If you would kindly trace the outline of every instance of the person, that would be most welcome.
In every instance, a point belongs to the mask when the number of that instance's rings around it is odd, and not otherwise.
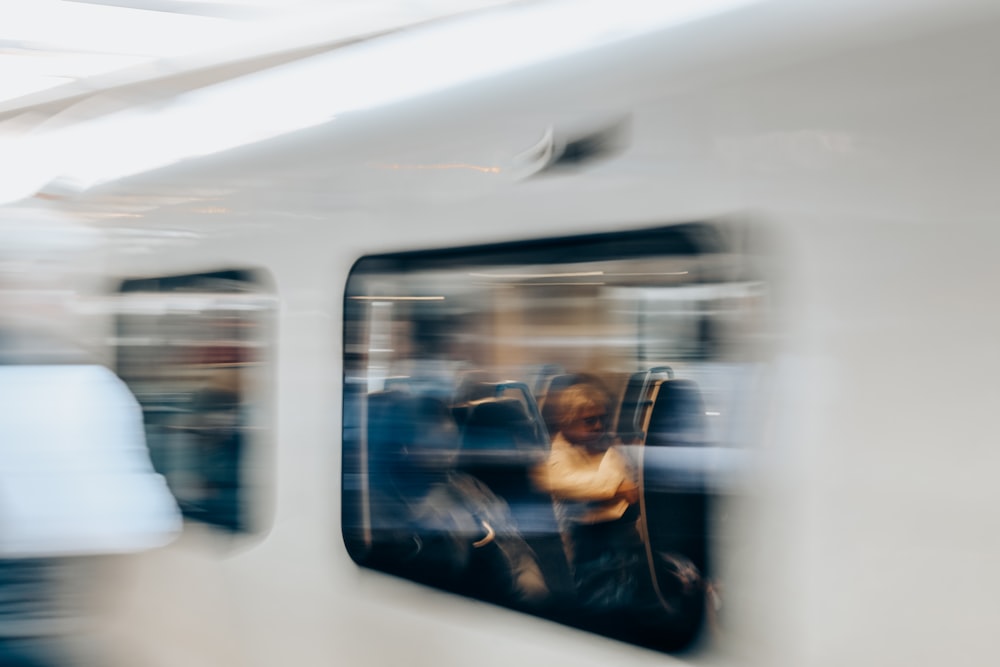
[[[101,251],[99,231],[64,218],[45,206],[13,209],[0,218],[0,665],[7,667],[63,667],[82,664],[101,664],[99,641],[92,637],[86,619],[102,596],[106,581],[93,576],[102,556],[143,551],[167,545],[181,530],[181,516],[163,478],[152,468],[143,427],[143,413],[132,391],[113,371],[91,358],[77,342],[87,329],[77,307],[93,276],[87,270],[92,251]]]
[[[371,465],[372,526],[377,542],[369,561],[374,566],[438,587],[521,607],[535,607],[544,603],[549,594],[534,552],[523,539],[505,501],[478,479],[455,469],[454,461],[458,448],[458,429],[448,407],[435,397],[413,396],[395,390],[370,395],[368,409],[368,443]]]
[[[140,406],[126,385],[111,370],[96,364],[64,365],[0,364],[0,463],[0,488],[4,489],[0,518],[0,555],[73,555],[132,552],[162,546],[172,540],[180,530],[179,512],[163,478],[154,471],[146,449]]]
[[[554,424],[558,430],[552,439],[550,455],[533,473],[535,485],[553,496],[580,603],[587,607],[607,609],[630,606],[637,571],[642,565],[642,546],[637,523],[638,487],[631,467],[619,449],[613,447],[607,429],[609,400],[606,392],[594,383],[579,383],[566,388],[555,397]]]
[[[681,554],[648,554],[640,532],[639,489],[633,467],[608,433],[609,397],[604,388],[592,381],[569,386],[555,397],[554,423],[557,429],[548,458],[533,472],[535,484],[554,498],[580,606],[597,618],[627,626],[631,630],[650,630],[655,637],[662,627],[687,622],[692,613],[697,614],[701,582],[698,570]],[[669,575],[654,582],[651,576],[649,556],[654,558],[659,572]]]
[[[140,407],[128,387],[109,369],[87,361],[38,334],[28,335],[0,326],[0,562],[0,664],[13,667],[60,667],[78,663],[85,639],[79,635],[76,620],[87,612],[79,595],[67,595],[66,584],[81,583],[89,574],[87,557],[150,550],[170,542],[181,530],[180,515],[163,479],[154,470],[147,454]]]

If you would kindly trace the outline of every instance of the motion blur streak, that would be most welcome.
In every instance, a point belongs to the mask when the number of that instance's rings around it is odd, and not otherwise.
[[[364,42],[312,58],[310,62],[293,68],[284,66],[178,96],[174,101],[123,111],[76,124],[72,108],[60,115],[52,129],[38,128],[25,137],[13,131],[0,138],[0,154],[22,166],[14,177],[0,183],[0,203],[18,200],[48,186],[76,191],[190,158],[253,143],[327,122],[340,114],[383,106],[647,33],[737,7],[755,0],[726,0],[653,3],[631,0],[610,5],[592,0],[588,2],[553,2],[512,7],[504,13],[458,18]],[[315,81],[330,81],[333,85],[315,85]]]
[[[181,532],[180,514],[163,478],[153,470],[146,445],[142,413],[132,392],[114,373],[56,337],[52,308],[43,307],[41,318],[34,304],[51,301],[53,293],[68,299],[74,285],[52,282],[52,275],[68,274],[65,259],[80,254],[87,243],[70,228],[56,228],[34,219],[41,229],[8,223],[1,231],[6,252],[0,259],[0,457],[0,664],[8,666],[83,664],[86,652],[77,633],[86,619],[87,595],[70,594],[90,578],[84,556],[135,552],[162,546]],[[39,240],[39,232],[56,233],[48,244]],[[45,261],[32,262],[29,258],[40,251]]]

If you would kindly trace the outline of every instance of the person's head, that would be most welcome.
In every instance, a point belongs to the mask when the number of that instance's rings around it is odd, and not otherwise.
[[[605,438],[609,425],[609,397],[601,388],[593,384],[582,383],[569,386],[558,395],[558,409],[557,422],[560,433],[573,445],[587,447],[591,449],[605,449]]]

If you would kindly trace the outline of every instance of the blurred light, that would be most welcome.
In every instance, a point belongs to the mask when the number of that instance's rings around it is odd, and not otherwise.
[[[315,44],[328,44],[379,33],[439,17],[485,8],[512,0],[429,0],[415,4],[409,0],[281,0],[118,0],[111,2],[100,0],[6,0],[0,6],[0,43],[10,45],[0,51],[0,103],[77,81],[99,77],[141,64],[159,63],[145,75],[164,75],[183,59],[200,54],[208,58],[202,65],[209,64],[218,56],[242,58]]]
[[[31,0],[30,2],[4,3],[2,36],[6,39],[13,38],[28,46],[55,47],[65,52],[71,51],[100,54],[129,54],[135,56],[156,56],[179,53],[216,40],[224,40],[236,32],[238,26],[232,21],[217,18],[170,12],[158,12],[119,6],[82,2],[67,2],[59,0]],[[177,40],[179,30],[187,34],[189,40]]]
[[[600,276],[604,275],[604,271],[590,271],[588,272],[543,273],[535,274],[490,273],[470,273],[469,275],[474,277],[528,279],[549,278],[579,277]]]
[[[236,36],[241,26],[233,21],[187,14],[147,11],[126,7],[54,0],[30,0],[25,2],[7,1],[0,8],[0,41],[11,45],[2,55],[4,76],[0,78],[0,101],[28,94],[67,82],[120,69],[158,58],[180,55]]]
[[[518,282],[517,285],[522,286],[596,286],[605,285],[605,282]]]
[[[361,300],[378,302],[399,301],[441,301],[445,300],[445,296],[352,296],[348,299],[357,300]]]
[[[611,4],[597,0],[564,0],[519,6],[500,12],[455,19],[357,44],[178,96],[169,103],[134,108],[75,123],[72,108],[58,121],[70,124],[56,129],[36,129],[34,134],[0,137],[0,153],[17,166],[16,175],[0,184],[0,203],[26,197],[49,185],[76,191],[201,155],[211,154],[328,122],[340,114],[383,106],[596,47],[602,46],[741,6],[757,0],[684,0],[662,4],[631,0]]]

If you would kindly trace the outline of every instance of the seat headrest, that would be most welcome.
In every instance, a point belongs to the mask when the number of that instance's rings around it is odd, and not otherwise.
[[[436,459],[455,453],[459,447],[458,429],[451,411],[444,402],[434,397],[414,396],[402,391],[391,390],[370,394],[368,398],[368,444],[369,454],[373,461],[383,461],[394,465],[407,460],[412,464],[419,465],[421,456],[434,455]]]
[[[544,445],[540,440],[538,427],[530,417],[524,404],[515,398],[500,398],[483,401],[472,405],[465,427],[463,442],[463,450],[515,450],[536,449]]]

